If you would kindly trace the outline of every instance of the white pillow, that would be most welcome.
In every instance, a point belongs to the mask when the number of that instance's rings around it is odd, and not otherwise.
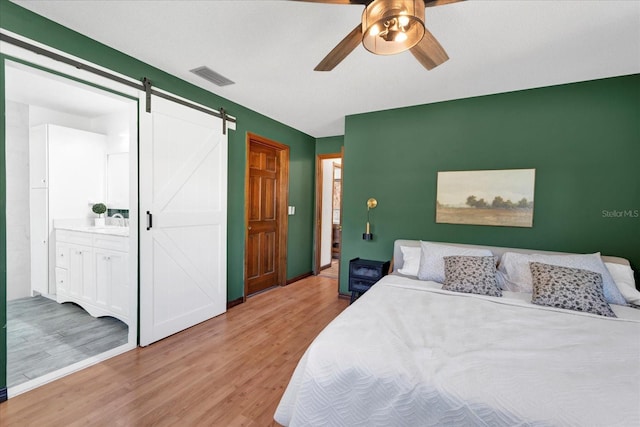
[[[462,247],[421,241],[421,254],[420,265],[417,277],[421,280],[428,280],[440,283],[444,283],[445,279],[445,267],[444,256],[493,256],[493,253],[488,249]]]
[[[621,264],[604,262],[604,264],[610,273],[619,290],[627,302],[637,305],[640,305],[640,293],[636,288],[634,277],[634,273],[630,266]]]
[[[571,268],[583,269],[601,274],[605,299],[610,303],[622,305],[626,305],[626,300],[620,292],[609,272],[602,261],[600,253],[588,254],[571,254],[563,255],[541,254],[524,254],[512,252],[505,252],[502,256],[500,261],[499,268],[505,275],[507,289],[511,291],[532,293],[533,289],[533,281],[529,263],[535,262]]]
[[[402,253],[403,263],[402,268],[396,270],[401,274],[412,276],[417,276],[419,268],[421,255],[421,247],[417,246],[401,246],[400,248]]]

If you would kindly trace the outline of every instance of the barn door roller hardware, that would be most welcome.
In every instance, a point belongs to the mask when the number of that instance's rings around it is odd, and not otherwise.
[[[132,80],[118,76],[103,70],[46,49],[15,38],[0,32],[0,41],[5,42],[35,53],[66,64],[74,67],[111,80],[135,89],[146,92],[146,112],[151,113],[151,96],[152,94],[171,101],[222,119],[223,121],[223,133],[226,134],[226,121],[236,123],[236,118],[229,116],[221,107],[220,112],[202,107],[196,104],[153,89],[150,81],[146,76],[142,80],[142,84]]]

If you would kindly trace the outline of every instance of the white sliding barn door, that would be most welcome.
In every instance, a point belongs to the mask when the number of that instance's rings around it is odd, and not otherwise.
[[[223,135],[221,119],[152,95],[151,113],[146,113],[142,104],[140,112],[141,133],[140,140],[140,344],[144,346],[220,314],[226,311],[227,157],[227,135]]]

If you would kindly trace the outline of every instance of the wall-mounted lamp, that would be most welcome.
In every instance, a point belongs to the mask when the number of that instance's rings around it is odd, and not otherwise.
[[[374,198],[369,198],[367,201],[367,218],[366,229],[366,233],[363,233],[363,239],[366,240],[372,240],[374,235],[370,233],[369,213],[371,208],[372,209],[377,206],[377,200]]]

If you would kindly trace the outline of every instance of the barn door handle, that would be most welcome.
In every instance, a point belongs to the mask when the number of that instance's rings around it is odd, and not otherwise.
[[[150,211],[146,211],[147,219],[147,225],[148,223],[146,230],[150,230],[152,227],[152,213],[151,215]]]

